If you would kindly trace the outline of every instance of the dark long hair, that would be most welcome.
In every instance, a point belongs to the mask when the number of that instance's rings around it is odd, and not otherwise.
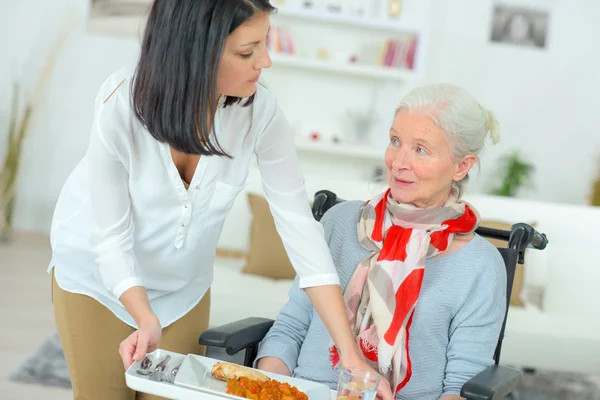
[[[157,141],[168,143],[175,150],[189,154],[228,156],[221,147],[216,137],[210,138],[211,128],[217,105],[216,84],[220,60],[228,35],[258,12],[271,12],[276,9],[266,0],[154,0],[149,12],[131,93],[135,116]],[[225,100],[225,107],[241,102],[241,98],[228,96]],[[243,105],[248,107],[254,100],[253,94]]]

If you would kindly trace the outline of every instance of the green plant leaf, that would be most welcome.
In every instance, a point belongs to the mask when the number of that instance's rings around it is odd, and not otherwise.
[[[491,194],[513,197],[517,195],[519,189],[524,185],[530,183],[530,175],[535,169],[533,165],[522,160],[518,151],[514,151],[503,157],[500,162],[503,173],[499,187],[492,189]]]

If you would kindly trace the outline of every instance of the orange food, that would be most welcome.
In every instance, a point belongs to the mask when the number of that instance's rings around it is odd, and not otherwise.
[[[309,400],[307,395],[288,383],[284,382],[283,383],[272,379],[264,382],[246,377],[239,377],[239,378],[227,380],[227,393],[252,400]]]

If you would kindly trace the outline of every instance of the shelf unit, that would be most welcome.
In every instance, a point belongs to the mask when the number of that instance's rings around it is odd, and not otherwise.
[[[288,7],[279,7],[272,17],[274,22],[283,21],[294,21],[311,22],[368,31],[384,32],[415,35],[418,37],[418,45],[413,70],[406,70],[374,64],[370,65],[352,64],[343,65],[339,68],[322,69],[328,71],[346,73],[357,71],[355,75],[377,79],[407,80],[422,77],[425,63],[425,56],[428,45],[428,33],[424,23],[420,23],[416,21],[392,20],[388,19],[348,15],[343,13],[308,8]],[[315,61],[336,64],[336,61],[314,60],[306,57],[303,61],[307,68],[315,68]],[[273,53],[274,61],[285,56],[278,53]],[[289,67],[288,60],[281,60],[284,65]],[[359,68],[351,71],[350,66]]]
[[[272,53],[271,56],[274,68],[281,67],[296,68],[310,70],[332,73],[338,73],[360,77],[379,80],[409,80],[414,78],[415,74],[414,72],[391,67],[380,66],[376,65],[344,63],[303,57],[299,57],[282,53]]]
[[[400,20],[389,20],[378,18],[348,15],[339,12],[323,11],[318,11],[311,9],[287,7],[279,7],[277,12],[274,15],[275,18],[279,17],[324,23],[327,23],[365,29],[382,31],[397,32],[405,32],[419,35],[423,33],[423,28],[421,25]]]
[[[378,149],[366,145],[362,146],[358,145],[338,144],[334,144],[319,142],[297,141],[296,146],[298,153],[315,153],[338,156],[369,161],[376,163],[382,163],[384,158],[384,149]]]

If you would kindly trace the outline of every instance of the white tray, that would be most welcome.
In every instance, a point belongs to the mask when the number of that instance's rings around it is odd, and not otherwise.
[[[141,361],[137,361],[130,366],[125,373],[127,387],[137,391],[171,399],[188,400],[211,399],[215,400],[234,399],[239,400],[240,397],[225,394],[225,383],[212,378],[210,370],[214,364],[220,360],[194,355],[185,355],[159,349],[150,354],[156,359],[164,358],[167,354],[172,356],[166,370],[171,370],[174,366],[181,365],[174,384],[152,381],[146,376],[140,375],[136,371],[141,365]],[[328,386],[300,379],[264,372],[268,376],[282,382],[287,382],[309,395],[309,400],[333,400],[337,397],[335,391],[330,390]],[[208,374],[205,372],[208,367]]]
[[[175,379],[175,384],[184,387],[201,391],[205,393],[230,399],[237,400],[242,398],[232,395],[226,393],[226,383],[213,377],[210,372],[214,364],[221,360],[214,359],[197,355],[188,354],[183,362]],[[323,384],[282,375],[260,371],[271,378],[281,382],[286,382],[307,394],[309,400],[330,400],[330,388]]]

